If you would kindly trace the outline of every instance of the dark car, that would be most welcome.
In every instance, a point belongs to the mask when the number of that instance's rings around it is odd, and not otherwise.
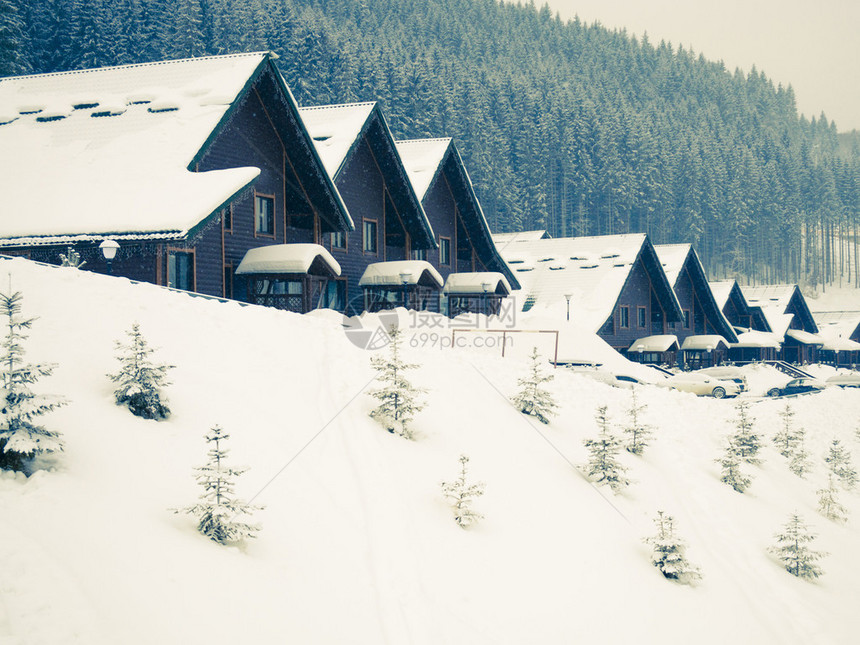
[[[819,392],[825,388],[825,383],[815,378],[797,378],[790,381],[782,388],[771,388],[766,394],[771,397],[785,396]]]

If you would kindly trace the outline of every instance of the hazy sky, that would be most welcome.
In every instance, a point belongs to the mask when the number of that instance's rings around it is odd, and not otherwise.
[[[860,130],[860,0],[818,0],[814,3],[798,0],[545,0],[565,20],[577,16],[586,23],[598,21],[607,28],[626,28],[628,33],[639,35],[647,31],[650,41],[656,45],[662,40],[691,47],[711,60],[722,60],[732,72],[737,66],[747,72],[754,65],[776,84],[791,85],[795,92],[798,110],[809,117],[824,113],[831,121],[835,120],[839,131]],[[544,0],[535,0],[535,5],[542,7]]]

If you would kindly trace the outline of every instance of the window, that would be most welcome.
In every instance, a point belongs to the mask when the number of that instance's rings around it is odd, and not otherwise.
[[[439,242],[439,261],[441,265],[451,265],[451,242],[450,238],[440,237]]]
[[[227,232],[232,232],[233,225],[232,224],[232,206],[228,206],[221,210],[222,229]]]
[[[629,328],[629,307],[625,306],[621,306],[619,312],[619,326],[622,328]]]
[[[684,318],[683,325],[685,329],[689,329],[690,327],[690,314],[689,310],[684,310],[683,312]]]
[[[378,252],[377,237],[377,222],[374,220],[363,220],[363,252],[375,254]]]
[[[426,249],[413,249],[411,252],[411,260],[426,260]]]
[[[167,277],[168,281],[167,286],[172,288],[190,291],[194,291],[194,255],[193,251],[179,250],[169,250],[167,258]]]
[[[255,195],[255,230],[256,234],[260,235],[275,236],[274,225],[274,196]]]
[[[337,232],[332,232],[330,235],[331,248],[334,249],[346,250],[347,246],[347,240],[346,235],[342,230]]]
[[[223,264],[223,297],[225,298],[234,299],[234,273],[232,264]]]
[[[646,328],[646,307],[637,307],[637,318],[638,316],[637,322],[639,328]]]

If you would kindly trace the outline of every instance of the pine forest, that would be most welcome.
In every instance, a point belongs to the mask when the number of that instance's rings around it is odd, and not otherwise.
[[[647,232],[655,243],[693,242],[713,280],[731,276],[746,282],[797,282],[810,287],[829,284],[860,285],[860,249],[856,244],[860,222],[860,134],[842,132],[823,114],[809,118],[798,113],[791,87],[775,86],[763,70],[731,70],[688,49],[577,21],[562,21],[547,8],[487,0],[110,0],[0,0],[0,76],[47,72],[244,51],[271,50],[298,102],[303,105],[379,100],[396,138],[454,137],[468,167],[491,228],[499,232],[541,228],[557,236]]]

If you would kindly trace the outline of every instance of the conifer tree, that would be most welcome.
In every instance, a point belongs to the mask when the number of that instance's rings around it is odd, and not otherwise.
[[[744,493],[751,483],[751,478],[744,475],[740,466],[740,459],[735,445],[730,440],[723,456],[715,461],[721,465],[721,475],[720,480],[733,488],[740,493]]]
[[[120,370],[115,374],[107,374],[112,381],[119,384],[114,393],[117,405],[125,404],[134,415],[149,419],[166,419],[171,412],[161,394],[161,388],[170,384],[166,379],[167,371],[175,366],[164,364],[154,364],[149,357],[155,350],[149,347],[148,343],[141,333],[139,324],[135,322],[128,333],[129,339],[128,345],[118,341],[114,342],[119,353]]]
[[[2,416],[0,420],[0,469],[24,470],[28,461],[39,454],[60,451],[64,448],[59,433],[36,424],[36,418],[67,403],[64,398],[58,396],[33,393],[30,387],[42,377],[51,375],[57,365],[46,363],[33,364],[25,362],[24,342],[28,336],[23,332],[31,327],[36,318],[23,318],[22,313],[23,294],[16,292],[11,295],[0,294],[0,310],[6,317],[7,332],[2,344],[3,354],[0,360],[0,375],[2,379]]]
[[[760,437],[754,430],[755,418],[750,415],[749,410],[750,404],[746,401],[741,401],[736,404],[737,417],[735,423],[736,432],[730,438],[737,456],[744,461],[753,465],[758,465],[760,461],[758,454],[760,447]]]
[[[825,458],[829,471],[832,475],[831,479],[835,478],[838,479],[842,486],[850,490],[856,486],[858,477],[857,473],[852,464],[850,453],[842,446],[841,441],[837,439],[833,439],[831,445]]]
[[[459,460],[461,467],[458,478],[452,482],[442,482],[441,487],[443,496],[450,505],[454,513],[455,521],[463,528],[467,528],[484,517],[472,507],[474,500],[484,494],[485,484],[481,482],[471,484],[467,483],[468,468],[469,458],[465,455],[460,455]]]
[[[638,401],[636,388],[631,389],[631,402],[630,406],[627,410],[627,424],[623,430],[628,436],[628,440],[626,446],[627,451],[637,455],[641,455],[645,447],[649,445],[649,441],[652,434],[652,427],[644,423],[642,419],[643,412],[647,409],[647,405]]]
[[[805,448],[805,430],[799,427],[795,432],[795,439],[793,451],[789,460],[789,468],[793,473],[802,478],[810,469],[809,453]]]
[[[774,534],[779,544],[769,549],[782,563],[786,570],[793,575],[806,579],[818,578],[822,573],[821,567],[814,563],[828,554],[810,549],[808,545],[816,536],[810,533],[808,528],[797,513],[791,515],[788,521],[780,533]]]
[[[401,356],[402,331],[393,324],[388,330],[390,340],[388,356],[379,355],[371,357],[371,364],[378,374],[376,378],[381,384],[380,388],[370,391],[369,394],[378,400],[379,404],[369,415],[377,421],[388,431],[408,439],[414,439],[414,433],[410,425],[414,415],[422,410],[424,406],[419,397],[425,391],[412,385],[405,375],[406,371],[418,367],[417,364],[406,363]]]
[[[222,444],[230,437],[220,426],[215,425],[205,437],[206,442],[210,445],[207,465],[195,468],[195,478],[203,489],[197,504],[172,510],[175,512],[192,515],[198,522],[197,530],[219,544],[237,543],[247,538],[254,538],[260,529],[259,525],[236,520],[240,516],[250,515],[254,510],[263,510],[262,506],[252,505],[234,496],[234,479],[248,470],[244,468],[231,468],[226,465],[226,458],[229,452]]]
[[[818,490],[818,511],[828,519],[841,523],[847,522],[848,513],[847,508],[840,503],[838,497],[838,490],[835,481],[836,477],[831,471],[828,475],[828,485],[824,488]]]
[[[610,432],[610,424],[606,406],[602,406],[597,409],[595,417],[599,430],[598,439],[585,439],[584,443],[590,454],[585,473],[588,478],[597,483],[607,483],[616,492],[630,483],[624,476],[626,468],[618,462],[617,457],[621,447],[621,440]]]
[[[548,424],[550,417],[554,415],[557,405],[551,393],[542,386],[554,378],[553,374],[544,374],[540,362],[540,355],[536,346],[533,351],[529,357],[531,362],[530,369],[528,376],[518,379],[518,384],[522,389],[513,397],[512,402],[522,413],[534,416],[544,424]]]
[[[797,439],[796,430],[794,426],[794,420],[795,413],[790,404],[786,402],[785,408],[779,412],[782,423],[780,430],[773,436],[773,442],[779,450],[781,455],[790,459],[794,451]]]
[[[645,542],[651,545],[653,549],[651,557],[652,562],[666,578],[684,583],[691,583],[701,578],[700,570],[686,559],[686,545],[675,533],[674,518],[659,510],[654,521],[658,529],[657,535],[645,538]]]

